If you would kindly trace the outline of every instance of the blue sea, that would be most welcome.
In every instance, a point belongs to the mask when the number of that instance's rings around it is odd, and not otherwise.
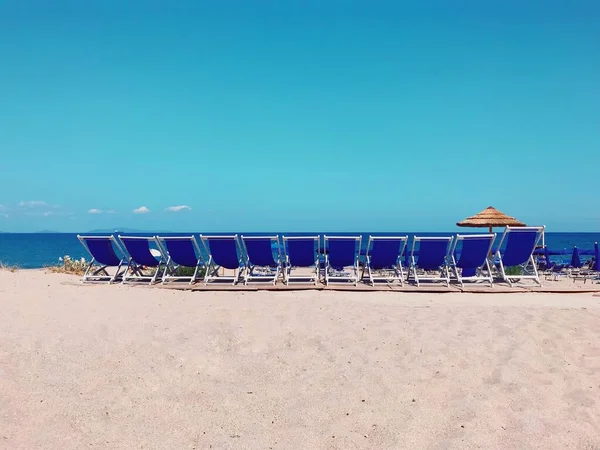
[[[45,266],[57,264],[59,258],[68,255],[73,258],[90,258],[78,240],[76,234],[64,233],[0,233],[0,262],[10,266],[17,266],[23,268],[41,268]],[[600,232],[592,233],[574,233],[546,232],[545,237],[546,244],[553,254],[552,260],[569,262],[574,245],[583,253],[582,260],[587,260],[593,252],[594,243],[600,241]],[[361,234],[363,238],[363,248],[367,245],[369,235],[409,235],[409,239],[416,234],[420,236],[449,236],[455,234],[451,232],[427,233],[401,232],[371,233],[317,233],[313,232],[293,233],[240,233],[245,235],[276,234],[289,236],[300,235],[356,235]],[[199,233],[164,233],[162,235],[187,235]],[[126,233],[130,235],[152,235],[148,233]],[[211,234],[233,234],[231,233],[207,233]]]

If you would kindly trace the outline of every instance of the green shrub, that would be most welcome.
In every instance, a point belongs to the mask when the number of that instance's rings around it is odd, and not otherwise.
[[[509,267],[506,267],[505,270],[506,275],[513,275],[517,276],[518,275],[522,275],[523,271],[521,266],[513,266]]]
[[[176,269],[175,274],[177,276],[189,276],[189,277],[193,276],[194,272],[195,272],[195,268],[191,267],[186,267],[180,266]],[[197,277],[200,278],[204,276],[206,271],[205,267],[201,267],[198,271]]]

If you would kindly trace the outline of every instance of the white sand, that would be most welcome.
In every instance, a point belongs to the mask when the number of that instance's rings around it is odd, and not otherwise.
[[[24,271],[15,273],[0,271],[0,449],[295,449],[500,448],[507,449],[600,448],[600,298],[588,294],[441,294],[321,292],[187,292],[120,286],[72,286],[73,277]]]

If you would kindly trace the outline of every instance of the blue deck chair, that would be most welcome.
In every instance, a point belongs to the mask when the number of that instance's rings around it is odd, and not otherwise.
[[[254,281],[261,282],[271,282],[274,286],[278,279],[282,269],[281,258],[281,253],[278,236],[245,236],[241,236],[242,243],[246,257],[246,269],[244,279],[244,285]]]
[[[245,268],[240,244],[238,238],[238,234],[234,235],[210,236],[199,235],[208,257],[208,262],[204,280],[205,285],[212,281],[231,281],[233,286],[238,283]],[[221,275],[218,273],[220,269],[226,269],[233,270],[233,275],[229,276]]]
[[[325,257],[325,283],[327,286],[331,282],[350,282],[357,286],[359,279],[359,261],[362,238],[361,236],[328,236],[324,235],[324,246],[326,250]]]
[[[398,280],[403,287],[404,281],[404,273],[402,263],[402,256],[406,247],[408,236],[369,236],[363,269],[363,279],[365,270],[367,271],[370,285],[374,286],[376,281],[384,281],[388,283]],[[379,275],[374,275],[374,273],[379,273]]]
[[[543,250],[544,258],[544,268],[543,273],[546,280],[552,280],[557,281],[559,276],[564,275],[565,264],[562,264],[550,259],[551,253],[548,247],[546,245]]]
[[[160,245],[155,237],[123,236],[117,236],[129,255],[129,262],[130,270],[124,274],[123,279],[124,283],[132,281],[149,281],[150,284],[154,284],[163,276],[166,269],[166,262],[160,250]],[[145,274],[148,269],[153,270],[153,273]],[[155,247],[151,249],[151,244]]]
[[[493,243],[496,237],[495,233],[490,234],[466,235],[457,234],[454,239],[451,247],[450,256],[450,267],[461,287],[464,286],[464,281],[486,281],[490,283],[491,288],[493,285],[493,277],[489,262]]]
[[[283,240],[285,256],[284,279],[286,286],[291,281],[297,281],[312,282],[316,285],[319,279],[320,261],[320,245],[319,236],[312,236],[290,237],[283,236]],[[309,268],[313,269],[309,273],[293,275],[291,271],[298,268]]]
[[[415,236],[412,245],[410,261],[409,278],[413,276],[416,284],[420,287],[420,281],[442,281],[449,287],[448,253],[453,237],[421,237]],[[430,272],[439,272],[439,276],[432,276]]]
[[[205,265],[202,256],[196,237],[192,236],[172,236],[166,237],[156,236],[161,248],[161,253],[168,255],[166,269],[162,278],[162,284],[166,284],[169,281],[189,280],[190,285],[194,284],[198,279],[199,270]],[[195,272],[190,276],[186,276],[178,275],[178,268],[183,267],[193,268]]]
[[[502,236],[496,252],[496,258],[502,279],[510,285],[516,280],[530,279],[539,285],[541,284],[534,256],[534,252],[543,236],[545,227],[513,227],[507,226]],[[521,274],[506,274],[506,267],[518,267]]]
[[[127,270],[127,266],[125,253],[117,241],[114,236],[84,236],[78,235],[77,237],[87,251],[91,255],[91,260],[81,280],[83,282],[105,282],[112,283],[122,279],[123,274]],[[106,268],[115,268],[114,274],[110,275]]]

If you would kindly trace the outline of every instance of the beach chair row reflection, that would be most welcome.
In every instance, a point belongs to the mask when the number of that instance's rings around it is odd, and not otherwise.
[[[351,284],[366,283],[370,285],[411,282],[418,286],[424,283],[436,282],[449,286],[452,280],[463,286],[465,282],[485,282],[492,286],[495,279],[500,279],[511,285],[517,281],[528,279],[540,284],[534,253],[544,233],[544,227],[506,227],[495,247],[496,234],[459,234],[449,237],[413,236],[409,247],[409,236],[370,236],[363,250],[362,236],[336,236],[322,235],[292,236],[199,235],[179,236],[77,236],[90,255],[91,260],[83,277],[82,282],[106,282],[189,283],[274,284],[281,282],[287,285],[297,283]]]

